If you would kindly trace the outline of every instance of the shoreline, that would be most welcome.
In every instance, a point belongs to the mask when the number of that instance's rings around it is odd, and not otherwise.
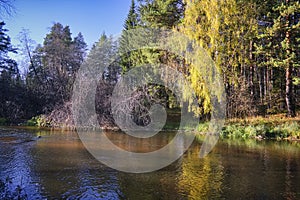
[[[244,130],[244,131],[249,127],[255,128],[256,127],[250,124],[244,125],[243,126],[235,124],[234,125],[230,124],[230,125],[226,124],[219,135],[220,140],[221,139],[240,140],[259,140],[257,141],[266,140],[286,141],[295,142],[300,142],[300,129],[299,127],[299,131],[297,136],[293,135],[288,135],[288,137],[283,137],[283,132],[276,132],[278,133],[271,135],[273,136],[266,136],[266,134],[269,131],[270,127],[263,130],[261,131],[265,131],[265,134],[251,135],[246,135],[245,133],[237,134],[233,132],[228,132],[228,129],[232,129],[230,127],[234,126],[235,127],[233,128],[238,127],[238,131]],[[77,131],[76,128],[63,126],[64,127],[41,127],[35,126],[13,125],[4,125],[6,126],[1,125],[0,128],[11,128],[27,130],[34,130],[57,131],[65,132],[72,131]],[[118,133],[123,133],[120,128],[119,128],[115,126],[103,126],[98,130],[105,131],[106,131]],[[195,130],[182,130],[180,131],[190,132],[194,134],[199,137],[205,137],[207,131]],[[170,128],[165,128],[167,129],[162,129],[161,132],[174,132],[178,131],[178,129]],[[84,131],[94,131],[98,129],[88,129],[86,127]],[[298,126],[300,127],[300,125],[298,121]]]

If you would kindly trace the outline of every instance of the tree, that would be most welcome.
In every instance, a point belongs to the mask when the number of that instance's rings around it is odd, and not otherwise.
[[[11,0],[0,0],[0,15],[4,16],[5,15],[11,16],[14,13],[15,9],[13,5]]]
[[[73,107],[79,108],[83,105],[86,105],[86,99],[89,99],[91,92],[95,98],[95,104],[96,112],[97,116],[92,116],[88,115],[87,117],[97,117],[101,126],[112,125],[114,122],[111,113],[110,98],[112,94],[114,87],[118,80],[121,72],[120,68],[116,59],[117,51],[117,44],[113,40],[112,36],[107,36],[104,32],[100,37],[98,41],[93,45],[83,65],[83,70],[85,70],[78,74],[75,84],[75,91],[74,89],[76,99],[73,99]],[[90,87],[95,83],[95,86],[97,86],[96,93],[94,93],[95,89]],[[90,119],[83,119],[87,121]],[[87,112],[84,109],[83,112]]]
[[[158,66],[158,64],[166,64],[172,66],[174,65],[174,56],[164,50],[149,48],[137,49],[134,47],[139,46],[143,43],[147,44],[148,40],[152,40],[161,34],[160,29],[171,29],[178,25],[183,16],[184,7],[181,0],[169,0],[165,1],[159,0],[139,0],[138,8],[135,8],[135,4],[133,0],[132,2],[127,19],[125,22],[123,33],[121,38],[119,51],[121,55],[121,65],[124,73],[134,67],[150,64],[154,66]],[[151,102],[148,100],[159,102],[158,97],[163,100],[164,104],[169,108],[169,99],[170,91],[162,86],[152,85],[148,85],[147,87],[143,87],[137,92],[136,99],[132,99],[132,102],[143,105],[142,101],[147,102]],[[142,114],[146,108],[133,108],[141,111],[136,112]],[[136,121],[140,120],[135,115]],[[149,107],[149,105],[141,107]]]
[[[75,78],[74,76],[80,67],[80,66],[83,62],[86,56],[87,46],[87,45],[84,40],[83,36],[81,32],[79,32],[77,36],[74,38],[73,45],[73,55],[72,59],[74,67],[71,68],[72,72],[71,73],[73,76],[73,78]]]
[[[4,28],[5,23],[4,22],[0,22],[0,70],[8,70],[14,73],[18,73],[17,63],[12,59],[8,57],[8,53],[10,52],[13,53],[17,53],[16,48],[13,48],[10,37],[5,33],[8,31],[8,30]]]
[[[139,0],[140,3],[139,10],[141,17],[142,25],[147,27],[158,28],[162,28],[162,27],[170,29],[179,24],[183,17],[184,9],[184,5],[182,1],[183,0]]]
[[[46,35],[42,49],[42,65],[45,77],[44,78],[47,83],[47,92],[49,100],[48,104],[53,110],[53,106],[61,104],[69,100],[71,95],[73,82],[77,71],[82,63],[84,59],[86,49],[86,45],[83,38],[82,34],[80,33],[73,40],[71,36],[71,32],[69,26],[64,26],[59,23],[55,23],[51,28],[51,32]]]
[[[122,34],[119,41],[119,50],[118,50],[120,57],[120,65],[122,66],[123,70],[124,71],[125,71],[131,67],[134,63],[135,57],[133,52],[130,52],[130,48],[131,44],[129,43],[134,42],[130,39],[132,36],[130,30],[133,30],[138,27],[139,22],[138,19],[138,14],[136,10],[135,0],[132,0],[130,8],[126,19],[124,24],[124,28],[122,32]]]
[[[124,30],[128,30],[136,28],[138,25],[138,14],[136,13],[136,9],[135,0],[132,0],[131,3],[131,4],[127,17],[125,21],[124,28]]]
[[[165,1],[161,0],[138,0],[139,4],[136,10],[135,5],[135,1],[132,2],[127,18],[124,25],[124,29],[121,37],[120,44],[121,63],[124,72],[128,70],[131,66],[136,66],[146,64],[148,63],[153,64],[161,63],[164,60],[163,62],[166,63],[166,59],[162,59],[167,57],[166,52],[162,52],[161,50],[147,48],[134,50],[129,47],[134,46],[130,44],[136,42],[131,38],[136,38],[136,34],[140,32],[138,30],[134,33],[134,29],[141,27],[146,29],[149,28],[149,38],[153,38],[155,34],[160,34],[155,32],[156,29],[163,28],[171,29],[179,24],[183,17],[184,6],[181,0],[169,0]],[[140,38],[142,42],[142,40],[146,41],[148,38]],[[135,35],[132,37],[133,33]]]
[[[10,38],[6,33],[8,30],[3,27],[5,24],[4,22],[0,22],[0,117],[6,119],[10,122],[15,122],[22,118],[26,118],[28,113],[28,109],[27,92],[25,84],[21,78],[17,64],[15,60],[11,59],[8,55],[8,53],[17,53],[15,48],[13,48]]]
[[[293,117],[296,115],[295,98],[294,92],[293,77],[293,71],[300,67],[300,41],[299,37],[300,33],[300,6],[299,1],[287,0],[277,2],[273,2],[272,11],[268,13],[267,17],[266,17],[269,22],[268,25],[262,26],[262,34],[259,35],[258,38],[260,42],[257,46],[257,55],[263,55],[264,59],[261,63],[262,66],[272,66],[272,67],[284,69],[285,73],[285,99],[287,111],[287,116]]]
[[[33,53],[36,46],[35,41],[30,38],[30,34],[28,29],[24,29],[19,33],[18,37],[20,44],[20,46],[19,51],[22,53],[23,57],[22,62],[23,60],[23,68],[25,72],[26,76],[27,74],[28,73],[33,72],[38,79],[41,84],[43,82],[39,79],[42,78],[38,76],[37,71],[37,67],[34,61],[33,57]]]
[[[248,86],[251,92],[251,81],[254,77],[250,72],[250,68],[254,68],[254,58],[252,54],[253,44],[253,39],[257,33],[256,8],[256,3],[252,1],[220,0],[194,0],[190,1],[186,1],[186,7],[182,26],[178,29],[193,40],[195,40],[200,47],[204,48],[214,61],[219,73],[223,74],[227,97],[227,117],[236,117],[232,114],[237,112],[246,113],[238,117],[244,117],[252,113],[250,107],[254,106],[252,94],[247,95],[240,99],[236,99],[231,103],[242,105],[243,111],[234,106],[230,105],[233,98],[239,96],[233,93],[248,92]],[[201,113],[210,113],[211,109],[211,103],[209,99],[208,91],[202,79],[193,72],[193,66],[187,66],[189,69],[190,79],[199,98],[199,103],[204,108],[197,110]]]

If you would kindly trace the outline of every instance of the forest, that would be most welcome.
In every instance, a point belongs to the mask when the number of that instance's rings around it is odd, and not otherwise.
[[[34,45],[28,30],[24,30],[19,35],[20,45],[17,49],[12,43],[4,21],[0,22],[0,125],[31,125],[43,127],[73,127],[73,122],[71,108],[73,87],[78,71],[83,63],[97,62],[97,55],[101,54],[105,58],[111,58],[111,54],[118,55],[116,59],[106,61],[111,64],[106,68],[97,85],[95,104],[98,122],[103,126],[113,127],[115,122],[112,116],[110,101],[114,86],[126,72],[135,66],[160,63],[165,64],[181,72],[190,83],[196,94],[198,107],[193,109],[194,114],[204,121],[209,119],[212,111],[212,104],[204,80],[195,73],[193,65],[186,60],[163,50],[147,48],[127,52],[130,45],[130,31],[141,28],[146,29],[166,29],[183,34],[203,48],[213,60],[218,72],[222,75],[226,96],[226,117],[227,121],[258,117],[265,118],[267,122],[271,116],[278,116],[288,121],[293,120],[296,132],[300,135],[300,128],[297,116],[300,108],[300,4],[298,0],[220,0],[132,0],[121,36],[118,40],[104,33],[99,34],[99,39],[89,51],[82,34],[72,37],[71,27],[55,22],[48,33],[44,38],[43,44]],[[171,91],[160,85],[146,85],[139,88],[130,99],[130,108],[134,121],[139,125],[147,125],[150,119],[147,110],[152,103],[157,102],[166,107],[170,113],[176,113],[178,106]],[[23,56],[25,62],[17,63],[10,55],[17,54]]]

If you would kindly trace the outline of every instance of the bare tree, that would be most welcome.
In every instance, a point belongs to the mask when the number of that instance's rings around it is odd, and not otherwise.
[[[15,8],[12,2],[14,1],[12,0],[0,0],[0,16],[2,17],[6,15],[8,16],[12,16],[15,12]]]
[[[30,38],[29,30],[23,28],[21,32],[19,33],[18,38],[20,42],[20,49],[25,59],[24,59],[26,63],[29,63],[29,67],[28,64],[24,66],[24,71],[28,73],[31,67],[38,80],[41,84],[40,78],[37,73],[37,71],[33,57],[33,53],[36,47],[36,45],[35,41]]]

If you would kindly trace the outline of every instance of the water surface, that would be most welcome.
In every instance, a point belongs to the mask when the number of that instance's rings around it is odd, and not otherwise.
[[[0,180],[5,181],[8,177],[11,183],[7,183],[7,189],[14,191],[18,184],[29,199],[148,199],[300,199],[300,145],[296,143],[269,141],[260,141],[250,140],[245,142],[229,141],[219,141],[217,145],[209,155],[201,160],[198,156],[201,146],[201,142],[195,142],[183,156],[169,166],[158,171],[144,174],[130,174],[117,171],[102,164],[91,156],[80,141],[76,132],[33,131],[8,128],[0,128]],[[122,148],[137,152],[149,152],[161,147],[169,142],[176,133],[170,132],[164,132],[147,140],[131,140],[123,133],[106,133],[111,140]],[[38,135],[43,136],[38,139]]]

